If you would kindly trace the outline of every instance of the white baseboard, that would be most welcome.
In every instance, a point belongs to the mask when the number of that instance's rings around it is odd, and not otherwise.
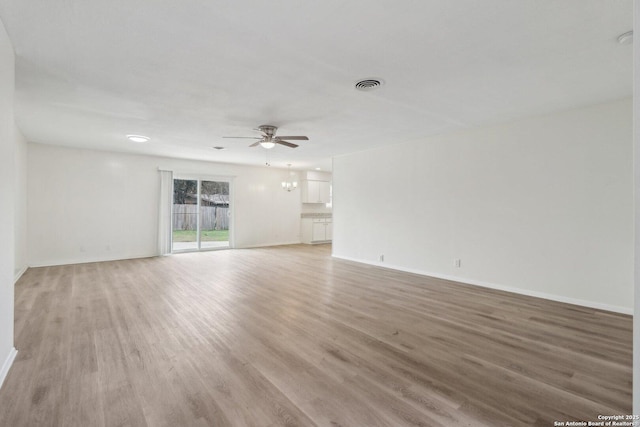
[[[1,387],[14,361],[17,354],[17,350],[13,347],[12,347],[0,370],[0,387]]]
[[[633,308],[612,305],[558,295],[494,284],[493,283],[430,272],[388,264],[387,263],[375,262],[347,257],[331,254],[334,258],[395,270],[431,277],[477,286],[518,294],[550,300],[558,302],[572,304],[602,310],[624,314],[633,315]]]
[[[246,249],[257,248],[268,247],[277,246],[292,245],[301,244],[301,242],[299,241],[288,241],[290,242],[285,242],[269,243],[253,245],[239,246],[237,246],[233,249]]]
[[[103,262],[117,261],[133,259],[137,259],[150,258],[160,256],[154,253],[155,254],[141,255],[127,256],[125,257],[121,256],[109,258],[100,258],[78,259],[70,260],[48,261],[32,263],[29,268],[58,266],[80,264]]]
[[[163,256],[157,253],[131,256],[124,257],[122,256],[110,258],[99,258],[77,259],[53,261],[45,261],[32,263],[29,267],[31,268],[44,267],[68,265],[81,264],[100,262],[104,262],[126,260],[148,258]],[[244,249],[277,246],[300,244],[300,241],[288,241],[286,242],[282,242],[268,243],[244,246],[237,246],[230,249]],[[194,252],[199,252],[197,251],[179,251],[175,254]],[[166,255],[172,255],[171,253]]]
[[[26,271],[29,268],[26,266],[24,266],[15,274],[14,279],[14,284],[18,282],[18,281]]]

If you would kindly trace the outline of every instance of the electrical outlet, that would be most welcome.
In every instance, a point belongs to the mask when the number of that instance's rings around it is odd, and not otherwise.
[[[379,261],[382,262],[384,262],[384,256],[382,253],[379,257]]]
[[[454,262],[454,266],[458,268],[462,267],[461,266],[461,259],[455,259]]]

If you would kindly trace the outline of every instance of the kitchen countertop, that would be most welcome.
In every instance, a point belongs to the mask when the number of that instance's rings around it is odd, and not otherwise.
[[[301,218],[332,218],[332,213],[302,213],[301,216]]]

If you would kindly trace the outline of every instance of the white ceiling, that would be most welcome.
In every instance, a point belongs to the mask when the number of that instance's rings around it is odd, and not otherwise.
[[[279,146],[269,152],[274,167],[292,163],[296,168],[331,167],[331,156],[414,140],[421,137],[632,96],[632,46],[617,44],[616,36],[632,29],[632,1],[590,0],[401,0],[397,1],[345,0],[302,1],[298,0],[245,0],[230,2],[207,0],[0,0],[0,18],[4,22],[17,54],[16,91],[16,121],[28,140],[40,143],[259,165],[265,163],[265,149],[247,147],[253,141],[221,139],[224,135],[251,136],[259,124],[276,124],[281,135],[307,135],[311,138],[295,150]],[[358,79],[379,76],[387,83],[377,91],[359,92],[352,87]],[[150,135],[151,143],[135,145],[124,139],[128,133]],[[226,146],[224,151],[213,150],[211,146]]]

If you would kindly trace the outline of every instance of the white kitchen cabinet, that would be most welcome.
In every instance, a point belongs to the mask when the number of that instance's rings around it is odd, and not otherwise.
[[[326,241],[332,241],[332,232],[333,234],[332,227],[332,222],[331,220],[326,223],[325,233],[325,237]]]
[[[326,223],[322,222],[313,222],[312,227],[312,241],[322,241],[326,240]]]
[[[326,181],[308,180],[302,182],[302,203],[329,203],[330,199],[330,182]]]
[[[326,243],[332,241],[332,218],[321,217],[319,218],[303,218],[301,222],[302,230],[301,234],[302,238],[302,243],[312,244],[317,243]]]

